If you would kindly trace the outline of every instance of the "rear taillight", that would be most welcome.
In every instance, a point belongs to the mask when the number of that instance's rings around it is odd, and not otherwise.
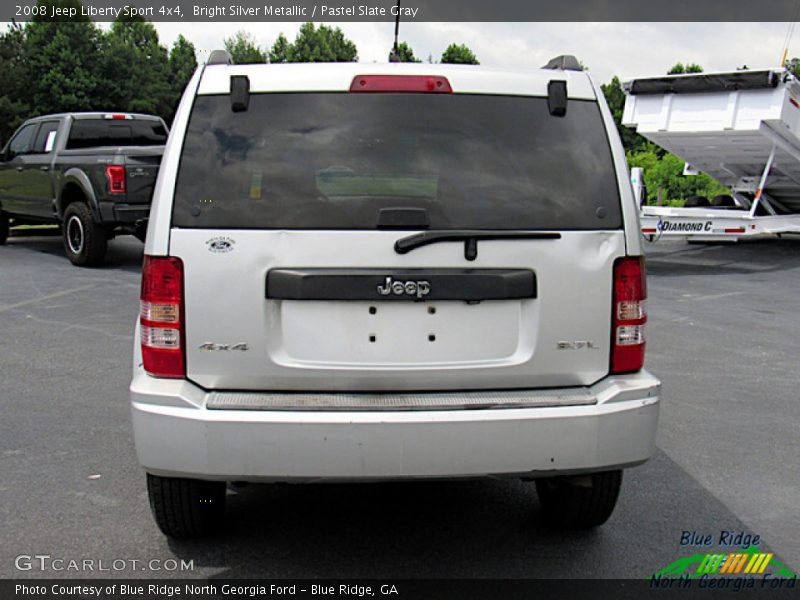
[[[645,324],[647,320],[645,301],[647,296],[644,257],[625,257],[617,260],[614,265],[612,331],[611,373],[635,372],[643,368],[645,353]]]
[[[146,372],[153,376],[171,378],[185,378],[183,298],[183,266],[180,258],[144,256],[140,304],[140,330],[143,365]]]
[[[108,192],[111,194],[124,194],[126,191],[126,174],[125,167],[121,165],[107,165],[105,171],[108,183]]]

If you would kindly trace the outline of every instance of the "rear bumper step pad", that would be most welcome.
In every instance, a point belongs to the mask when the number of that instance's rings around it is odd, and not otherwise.
[[[206,409],[225,410],[283,410],[300,411],[305,410],[324,411],[437,410],[450,410],[495,408],[520,408],[593,405],[597,403],[597,397],[586,388],[572,388],[567,391],[529,390],[476,391],[470,392],[373,394],[375,393],[269,393],[219,392],[211,393],[206,404]]]

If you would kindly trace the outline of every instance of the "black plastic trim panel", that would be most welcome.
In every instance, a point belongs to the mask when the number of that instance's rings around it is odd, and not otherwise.
[[[271,299],[290,300],[402,301],[460,300],[464,301],[503,300],[537,298],[537,286],[536,277],[532,270],[518,269],[359,269],[282,268],[269,271],[266,282],[266,297]]]

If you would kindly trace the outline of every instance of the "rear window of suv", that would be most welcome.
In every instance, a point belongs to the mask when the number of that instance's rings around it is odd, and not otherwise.
[[[67,142],[66,149],[77,149],[107,146],[141,146],[164,145],[167,139],[167,130],[161,121],[148,119],[76,119],[72,124]]]
[[[229,96],[197,96],[188,123],[175,191],[172,226],[190,228],[340,229],[375,229],[381,208],[425,208],[432,229],[615,229],[621,227],[619,193],[609,144],[597,102],[570,99],[566,117],[550,116],[546,98],[513,96],[422,94],[272,93],[251,95],[248,111],[232,112]]]

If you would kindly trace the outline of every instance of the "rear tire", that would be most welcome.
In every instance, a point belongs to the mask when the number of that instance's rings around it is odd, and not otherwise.
[[[691,196],[685,199],[684,207],[710,207],[711,204],[707,198],[700,196]]]
[[[63,238],[66,255],[73,264],[79,266],[96,266],[102,264],[107,250],[107,233],[103,227],[94,222],[90,208],[82,202],[75,202],[66,207],[62,229]]]
[[[737,206],[734,199],[731,195],[721,194],[714,197],[711,201],[711,206],[715,208],[735,209]]]
[[[547,520],[561,527],[577,529],[588,529],[604,524],[612,513],[617,501],[622,480],[622,470],[618,470],[573,477],[559,477],[536,480],[536,486],[543,512]]]
[[[208,536],[218,531],[224,519],[226,483],[222,482],[162,477],[147,473],[147,485],[151,511],[155,521],[161,531],[167,536],[180,539],[194,538]]]
[[[0,210],[0,245],[5,245],[8,237],[9,231],[9,219],[8,215],[4,212]]]

